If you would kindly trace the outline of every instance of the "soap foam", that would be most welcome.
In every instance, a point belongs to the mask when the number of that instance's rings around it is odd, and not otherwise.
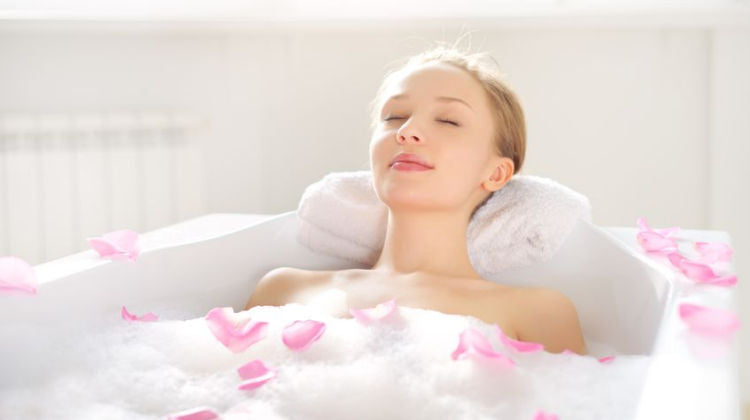
[[[611,363],[600,363],[596,358],[612,354],[602,343],[586,343],[591,355],[557,354],[545,352],[519,353],[502,345],[492,326],[474,317],[399,306],[400,322],[365,325],[352,318],[335,318],[310,307],[293,303],[281,307],[257,306],[247,311],[253,320],[269,322],[266,337],[239,354],[232,353],[212,335],[203,318],[169,319],[162,310],[159,322],[101,321],[95,324],[46,327],[19,324],[0,326],[0,336],[4,337],[0,352],[0,418],[142,419],[164,419],[167,415],[200,406],[211,407],[225,419],[257,418],[270,419],[451,419],[476,418],[531,419],[538,410],[556,414],[562,419],[629,419],[634,415],[650,358],[643,355],[618,355]],[[515,360],[516,367],[501,370],[482,358],[451,359],[462,331],[472,326],[488,337],[494,349]],[[281,340],[282,329],[297,319],[312,319],[326,323],[325,333],[304,352],[291,351]],[[245,392],[236,388],[242,381],[235,369],[258,358],[278,374],[259,388]]]

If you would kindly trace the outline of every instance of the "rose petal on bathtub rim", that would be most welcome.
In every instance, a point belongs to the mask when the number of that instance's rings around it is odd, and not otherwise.
[[[33,267],[23,259],[13,256],[0,257],[0,292],[8,294],[20,293],[33,295],[38,293],[38,288],[36,276]]]
[[[150,312],[147,313],[139,317],[131,313],[127,310],[125,306],[122,306],[121,315],[123,319],[130,322],[139,321],[149,322],[158,320],[158,316]]]
[[[392,314],[397,313],[397,307],[396,298],[377,304],[374,308],[359,309],[350,308],[349,313],[360,322],[365,323],[371,323],[371,322],[384,320],[390,318]]]
[[[695,242],[694,247],[697,252],[701,255],[700,262],[707,264],[724,261],[731,261],[733,253],[733,249],[728,244],[717,242]]]
[[[248,318],[237,320],[236,315],[231,307],[218,307],[210,310],[204,318],[209,329],[218,341],[234,353],[238,353],[243,351],[253,344],[265,337],[268,323],[260,321],[256,322]]]
[[[686,277],[699,282],[705,282],[716,277],[716,275],[712,269],[708,265],[695,262],[690,260],[677,252],[667,254],[669,261],[683,273]]]
[[[207,420],[218,419],[219,415],[212,409],[208,407],[204,406],[200,406],[195,408],[182,411],[177,413],[173,413],[168,415],[167,420]]]
[[[731,287],[737,284],[737,275],[729,275],[727,276],[718,276],[711,279],[708,279],[704,281],[698,281],[698,283],[703,284],[708,284],[718,286],[727,287]]]
[[[275,371],[264,364],[262,360],[257,359],[240,366],[237,370],[239,376],[244,380],[238,387],[238,389],[245,390],[249,390],[257,388],[264,384],[276,376]]]
[[[638,217],[636,221],[637,226],[638,226],[641,231],[650,231],[652,230],[644,217]]]
[[[522,341],[513,339],[504,334],[502,330],[497,324],[493,324],[493,327],[496,331],[502,343],[508,347],[510,347],[519,352],[533,352],[540,351],[544,349],[544,345],[540,343]]]
[[[135,261],[139,255],[139,251],[135,250],[128,252],[120,250],[112,246],[112,244],[100,238],[88,238],[89,243],[94,250],[98,253],[100,257],[115,260],[124,260]]]
[[[282,334],[282,340],[285,345],[292,350],[297,351],[301,351],[305,350],[322,336],[326,328],[326,323],[313,320],[298,320],[284,327]]]
[[[650,252],[676,251],[678,247],[677,243],[674,239],[665,237],[655,232],[649,231],[644,231],[637,233],[636,240],[643,250]]]
[[[505,355],[494,350],[488,339],[479,331],[470,327],[460,333],[458,346],[451,355],[453,360],[463,359],[468,357],[472,354],[474,354],[490,360],[496,361],[505,367],[511,367],[515,365],[514,361]]]
[[[700,334],[718,337],[725,337],[731,335],[740,328],[740,321],[737,315],[730,311],[716,308],[711,308],[690,303],[681,303],[678,308],[680,317],[687,325],[690,331]]]
[[[545,412],[541,409],[537,411],[537,412],[534,416],[533,420],[559,420],[558,416],[554,414]]]
[[[601,363],[611,363],[616,357],[616,355],[611,355],[610,356],[606,356],[596,359]]]
[[[652,229],[648,224],[645,218],[640,217],[636,219],[636,223],[641,231],[654,232],[662,236],[666,237],[674,233],[678,233],[680,231],[680,227],[675,227],[659,229]]]
[[[139,255],[140,251],[138,244],[138,233],[132,230],[124,229],[103,234],[101,237],[87,238],[91,246],[101,257],[116,260],[124,260],[135,261]]]

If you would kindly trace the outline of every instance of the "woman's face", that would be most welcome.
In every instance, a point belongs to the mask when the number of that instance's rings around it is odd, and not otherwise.
[[[499,156],[495,154],[493,142],[493,124],[487,97],[480,85],[468,74],[452,65],[441,63],[432,63],[422,66],[392,83],[385,92],[377,123],[370,142],[370,161],[375,189],[379,198],[391,208],[398,207],[427,210],[464,210],[469,214],[489,192],[482,189],[482,183],[495,173]],[[408,171],[398,170],[391,166],[392,159],[402,152],[417,155],[431,165],[432,169],[421,171]]]

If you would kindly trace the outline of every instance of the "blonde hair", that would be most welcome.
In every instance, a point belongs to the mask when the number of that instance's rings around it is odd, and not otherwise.
[[[481,85],[488,97],[493,117],[495,135],[493,139],[495,150],[500,156],[511,158],[514,164],[514,174],[520,171],[524,161],[526,145],[526,131],[524,113],[519,100],[514,92],[503,80],[504,75],[483,62],[481,58],[488,57],[495,61],[487,52],[472,53],[460,50],[454,46],[450,47],[439,45],[409,58],[401,67],[390,71],[385,77],[370,105],[371,111],[371,131],[375,128],[378,123],[380,111],[382,107],[383,95],[392,82],[399,79],[415,68],[431,62],[447,63],[463,70],[470,75]]]

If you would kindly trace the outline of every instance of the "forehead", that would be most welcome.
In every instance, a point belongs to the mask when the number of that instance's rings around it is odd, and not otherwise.
[[[431,98],[437,96],[455,97],[468,102],[474,109],[481,102],[483,94],[482,88],[473,77],[464,71],[452,65],[444,63],[428,63],[408,71],[391,84],[384,95],[384,102],[397,95],[407,94],[411,97],[418,97]]]

